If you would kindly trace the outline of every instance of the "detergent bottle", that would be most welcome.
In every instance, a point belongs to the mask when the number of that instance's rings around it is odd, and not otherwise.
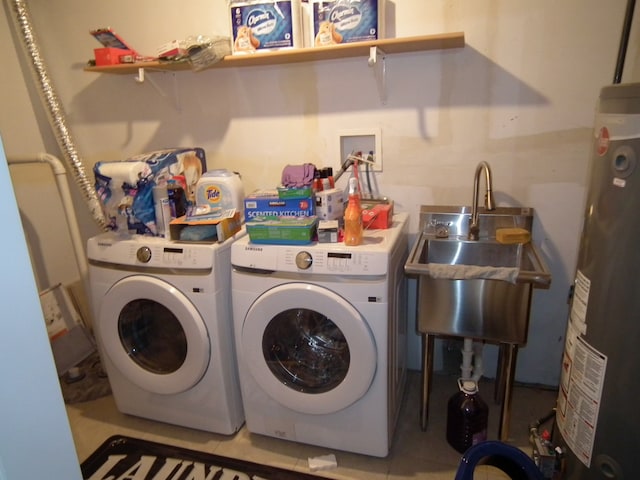
[[[349,187],[348,204],[345,210],[344,217],[344,244],[348,246],[356,246],[361,244],[363,239],[363,232],[362,211],[360,201],[360,196],[358,190],[358,182],[357,178],[349,178]]]

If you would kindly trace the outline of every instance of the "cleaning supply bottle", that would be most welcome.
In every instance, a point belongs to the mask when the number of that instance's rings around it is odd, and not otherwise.
[[[360,195],[358,189],[358,182],[357,178],[349,178],[349,188],[348,203],[344,215],[344,244],[348,246],[356,246],[361,244],[363,239],[363,232],[362,211],[360,201]]]
[[[173,219],[181,217],[186,214],[187,201],[184,189],[175,179],[169,179],[167,182],[168,197],[171,211],[171,218]]]

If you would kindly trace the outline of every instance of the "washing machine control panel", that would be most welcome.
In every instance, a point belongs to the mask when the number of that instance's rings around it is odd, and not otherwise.
[[[314,274],[369,275],[382,275],[387,273],[389,253],[383,250],[359,250],[342,246],[328,247],[318,244],[301,246],[289,245],[261,245],[249,243],[246,237],[235,242],[232,246],[232,266],[286,272],[296,272]]]
[[[263,244],[251,242],[249,234],[238,239],[231,245],[231,263],[233,267],[277,272],[296,273],[303,274],[364,276],[383,275],[388,273],[390,260],[400,242],[406,242],[406,228],[408,220],[408,213],[395,214],[392,228],[366,231],[361,245],[353,247],[347,246],[342,243],[326,243],[314,242],[302,245]]]
[[[161,238],[141,236],[132,236],[126,239],[119,238],[110,233],[91,238],[88,242],[87,255],[90,261],[96,261],[105,264],[128,266],[135,266],[147,268],[171,268],[200,269],[207,270],[213,268],[217,249],[220,247],[216,244],[177,244]]]
[[[321,274],[364,275],[374,275],[385,274],[387,270],[388,256],[385,252],[372,252],[341,249],[330,249],[318,248],[307,251],[300,251],[293,248],[285,248],[278,263],[278,270],[291,271],[294,266],[307,272]]]

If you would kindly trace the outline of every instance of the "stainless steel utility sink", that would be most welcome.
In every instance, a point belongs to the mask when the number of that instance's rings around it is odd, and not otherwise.
[[[502,343],[525,344],[527,339],[531,288],[549,288],[551,276],[533,243],[517,244],[503,244],[495,241],[495,229],[502,227],[532,228],[533,213],[532,209],[507,208],[480,212],[480,240],[467,240],[470,212],[468,207],[423,206],[421,210],[421,232],[414,245],[405,264],[405,272],[418,276],[418,331],[424,333],[465,337]]]
[[[430,387],[433,368],[434,338],[440,336],[462,337],[499,344],[498,372],[496,372],[495,399],[502,403],[498,437],[502,442],[508,439],[512,388],[514,380],[518,347],[527,341],[532,288],[549,288],[551,275],[533,243],[515,244],[501,244],[496,241],[496,230],[500,228],[519,227],[531,232],[534,212],[531,208],[501,207],[490,210],[465,206],[422,206],[420,213],[420,232],[405,264],[406,273],[417,276],[418,283],[416,328],[422,337],[422,384],[420,417],[421,429],[426,430]],[[474,206],[477,207],[477,181],[480,174],[486,170],[487,190],[491,182],[488,164],[484,163],[477,169],[474,187]]]

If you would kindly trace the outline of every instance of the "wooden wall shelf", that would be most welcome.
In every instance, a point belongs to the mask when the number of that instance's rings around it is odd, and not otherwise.
[[[371,47],[375,47],[383,54],[392,54],[433,50],[461,48],[465,46],[464,32],[453,32],[453,33],[389,39],[355,43],[326,47],[291,49],[243,55],[230,55],[210,68],[240,67],[264,65],[275,65],[327,60],[354,57],[369,57]],[[85,67],[84,71],[91,72],[117,74],[136,74],[139,69],[169,71],[191,70],[188,62],[165,62],[153,61],[130,64]]]

